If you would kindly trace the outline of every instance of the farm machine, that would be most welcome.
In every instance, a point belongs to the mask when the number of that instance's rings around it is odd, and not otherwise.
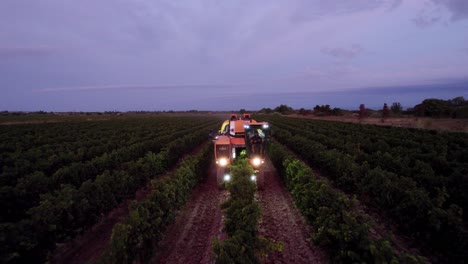
[[[229,168],[233,161],[239,156],[246,155],[254,170],[254,174],[251,176],[251,180],[257,183],[257,189],[263,189],[265,178],[267,173],[266,166],[264,166],[268,143],[270,139],[270,127],[268,122],[258,122],[252,119],[249,114],[244,114],[240,116],[232,114],[228,120],[225,120],[217,134],[214,138],[214,151],[217,169],[217,182],[220,187],[226,182],[230,181],[231,177]]]

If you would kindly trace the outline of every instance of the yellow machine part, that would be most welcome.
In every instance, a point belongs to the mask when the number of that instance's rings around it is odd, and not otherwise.
[[[227,125],[228,126],[229,124],[229,120],[225,120],[222,125],[220,131],[219,129],[219,133],[223,133],[225,130]]]

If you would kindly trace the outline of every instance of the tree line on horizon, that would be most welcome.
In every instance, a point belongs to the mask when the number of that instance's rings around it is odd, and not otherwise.
[[[266,114],[278,113],[285,115],[292,114],[322,116],[341,116],[354,114],[360,118],[373,117],[380,117],[385,118],[399,116],[414,116],[423,117],[446,118],[468,118],[468,101],[463,96],[459,96],[452,99],[446,100],[433,98],[425,99],[421,103],[409,108],[405,110],[399,102],[393,102],[390,107],[386,102],[381,109],[375,109],[367,108],[364,104],[360,104],[357,110],[350,110],[337,107],[332,108],[329,104],[323,105],[317,105],[310,109],[303,108],[295,109],[286,104],[282,104],[274,108],[263,108],[259,111],[242,109],[238,110],[241,114],[247,112],[256,112]],[[154,111],[125,111],[83,112],[61,112],[33,111],[29,112],[15,111],[6,111],[0,111],[0,116],[24,116],[32,114],[38,116],[49,115],[121,115],[125,113],[140,114],[163,113],[212,113],[217,111],[199,110],[177,111],[172,110]]]
[[[448,118],[468,118],[468,100],[465,100],[463,96],[459,96],[452,99],[447,100],[431,98],[423,100],[421,103],[405,110],[399,102],[393,102],[390,106],[386,103],[384,103],[383,107],[377,110],[368,108],[364,104],[360,104],[358,110],[348,110],[328,105],[317,105],[311,109],[299,108],[301,109],[294,109],[286,104],[282,104],[273,109],[269,108],[263,108],[258,112],[266,114],[276,113],[288,115],[289,114],[311,115],[320,116],[342,116],[348,114],[354,114],[361,118],[372,116],[386,118],[393,116],[408,116],[431,117],[439,118],[443,117]],[[240,109],[241,113],[247,111],[244,109]]]

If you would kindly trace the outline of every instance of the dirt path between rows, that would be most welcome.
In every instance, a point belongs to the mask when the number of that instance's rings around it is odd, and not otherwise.
[[[227,236],[222,232],[223,226],[223,217],[220,205],[228,198],[228,191],[218,189],[216,178],[216,168],[214,162],[210,168],[207,179],[194,189],[187,203],[178,213],[174,223],[169,226],[163,237],[154,250],[154,256],[150,263],[215,263],[211,242],[216,237],[223,241]],[[310,239],[311,232],[306,222],[294,205],[291,195],[287,192],[273,166],[268,161],[266,165],[271,171],[270,176],[265,179],[265,189],[256,193],[262,212],[262,217],[259,224],[259,235],[275,242],[282,242],[284,246],[283,252],[274,252],[261,259],[261,263],[324,263],[325,255],[321,250],[311,244]],[[81,237],[63,246],[57,252],[51,263],[93,263],[101,256],[109,241],[113,226],[117,223],[123,221],[128,214],[127,201],[114,210],[100,223],[96,225]],[[140,190],[137,196],[137,200],[145,199],[147,191]]]
[[[70,264],[95,263],[103,254],[110,241],[113,227],[118,223],[124,222],[129,213],[129,205],[132,199],[127,199],[121,203],[104,217],[102,220],[93,226],[83,234],[60,246],[53,253],[53,255],[50,260],[51,263],[65,263]],[[146,186],[136,191],[134,199],[137,202],[145,200],[150,193],[151,190]],[[180,162],[184,160],[182,157],[178,164],[172,168],[164,175],[159,177],[165,177],[175,170],[180,167]],[[194,155],[200,151],[205,145],[203,144],[194,149],[193,151],[187,154],[187,156]]]
[[[155,249],[155,256],[150,263],[215,263],[212,247],[212,242],[215,237],[224,241],[225,235],[222,231],[223,226],[221,205],[228,197],[227,191],[222,191],[218,189],[216,181],[216,169],[213,164],[210,170],[209,179],[195,189],[189,201],[180,212],[176,218],[175,223],[169,227],[163,239]],[[274,242],[282,242],[284,246],[283,252],[274,252],[261,259],[261,263],[324,263],[325,255],[320,249],[311,245],[310,238],[311,234],[306,222],[295,207],[291,196],[284,187],[273,166],[268,161],[267,165],[272,172],[270,176],[265,182],[265,188],[257,193],[258,200],[262,211],[262,216],[259,226],[259,235],[264,237]]]
[[[222,231],[223,225],[222,214],[220,206],[228,197],[227,191],[218,189],[216,178],[216,168],[213,162],[209,173],[208,179],[195,189],[188,202],[180,212],[176,218],[175,223],[169,226],[164,237],[160,242],[155,250],[155,256],[150,263],[214,263],[214,259],[212,247],[212,242],[215,237],[222,240],[225,236]]]
[[[115,224],[123,222],[127,217],[129,213],[128,206],[131,200],[126,200],[113,210],[102,220],[82,235],[77,237],[69,242],[68,242],[55,250],[53,258],[51,259],[51,263],[65,263],[70,264],[93,263],[97,261],[101,257],[109,243],[113,228]],[[146,187],[136,191],[135,201],[141,201],[145,199],[149,193],[149,191]]]
[[[326,263],[325,253],[317,247],[312,245],[310,239],[311,235],[311,231],[306,221],[295,206],[292,197],[285,187],[270,160],[265,164],[271,172],[265,179],[265,185],[264,190],[258,192],[258,198],[262,213],[262,217],[259,226],[259,234],[273,242],[282,242],[284,246],[283,252],[274,252],[265,257],[260,261],[264,263]]]

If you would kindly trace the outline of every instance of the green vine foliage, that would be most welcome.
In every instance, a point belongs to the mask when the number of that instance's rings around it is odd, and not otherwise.
[[[92,122],[68,122],[56,124],[38,124],[0,128],[0,159],[3,163],[0,167],[0,206],[4,212],[0,217],[0,262],[28,263],[35,262],[45,262],[58,244],[66,242],[85,231],[123,200],[133,197],[136,190],[164,173],[178,162],[179,158],[207,140],[206,131],[219,121],[212,118],[178,118],[152,117]],[[187,122],[194,125],[187,128]]]
[[[411,263],[422,263],[426,259],[409,255],[398,256],[387,239],[371,240],[369,229],[371,224],[368,217],[358,212],[356,198],[350,199],[345,195],[333,188],[328,181],[317,178],[306,164],[296,159],[282,146],[277,143],[273,143],[270,149],[270,155],[274,164],[278,169],[295,200],[297,206],[308,220],[314,231],[312,238],[315,244],[319,245],[328,250],[331,262],[336,263],[396,263],[400,262]]]
[[[450,133],[390,127],[385,127],[312,120],[295,119],[272,116],[268,121],[275,124],[275,139],[292,150],[305,161],[312,164],[327,174],[337,187],[355,195],[364,203],[379,210],[397,224],[398,228],[417,242],[418,247],[432,255],[451,263],[465,263],[468,256],[468,232],[466,228],[468,205],[468,180],[466,176],[468,172],[468,137],[461,133]],[[279,169],[283,169],[284,165],[276,162]]]
[[[228,236],[226,240],[221,242],[215,238],[213,244],[213,248],[216,258],[216,263],[259,263],[256,253],[260,246],[260,242],[257,236],[257,225],[260,214],[260,209],[258,204],[254,199],[256,188],[255,183],[250,180],[250,176],[253,174],[253,170],[246,158],[239,157],[231,167],[230,169],[232,177],[232,181],[227,186],[230,196],[227,201],[221,205],[225,215],[225,219],[224,230]]]
[[[261,215],[260,207],[255,199],[256,185],[250,178],[254,171],[246,156],[241,156],[236,159],[234,163],[230,168],[232,179],[226,186],[230,194],[228,200],[221,205],[225,215],[224,230],[228,236],[227,240],[219,241],[216,237],[213,242],[213,249],[216,259],[216,263],[222,264],[229,263],[259,263],[259,257],[267,256],[270,252],[275,251],[281,252],[284,248],[284,244],[280,242],[272,242],[265,238],[258,236],[257,231],[258,221]]]
[[[150,260],[154,253],[154,246],[162,237],[162,235],[166,228],[174,219],[175,213],[187,200],[191,190],[195,186],[206,176],[206,172],[212,159],[212,145],[208,144],[199,154],[184,160],[179,169],[162,179],[156,179],[152,181],[153,188],[148,199],[142,202],[135,202],[130,205],[130,214],[124,223],[116,225],[113,230],[111,240],[109,246],[100,261],[102,263],[133,263],[137,261],[142,263],[146,263]]]

